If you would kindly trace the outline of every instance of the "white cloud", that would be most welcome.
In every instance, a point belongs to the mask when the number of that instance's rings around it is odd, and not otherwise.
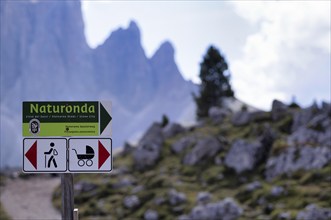
[[[247,37],[246,43],[243,49],[243,56],[232,63],[233,80],[232,81],[238,97],[245,101],[263,109],[269,109],[274,98],[289,102],[294,94],[300,103],[306,105],[312,102],[314,98],[319,99],[330,100],[330,9],[330,2],[276,2],[234,2],[235,7],[238,14],[259,27],[257,32]]]

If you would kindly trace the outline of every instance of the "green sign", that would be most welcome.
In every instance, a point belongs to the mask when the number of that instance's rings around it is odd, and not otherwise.
[[[23,115],[23,136],[111,136],[111,128],[110,123],[112,119],[110,113],[111,103],[108,101],[85,101],[87,102],[80,101],[78,102],[23,102],[23,107],[22,111]]]

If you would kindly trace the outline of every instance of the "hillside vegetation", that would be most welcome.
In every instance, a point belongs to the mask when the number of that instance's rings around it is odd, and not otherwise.
[[[329,219],[331,215],[331,165],[331,113],[330,104],[324,102],[320,107],[315,104],[308,108],[302,109],[295,105],[289,106],[274,100],[271,112],[249,112],[244,110],[234,113],[227,109],[214,107],[209,110],[209,117],[188,128],[172,123],[163,126],[155,122],[147,131],[135,148],[127,144],[122,153],[115,157],[112,174],[83,174],[75,175],[75,207],[79,207],[80,219],[88,219],[93,217],[97,219],[217,219]],[[60,193],[59,188],[54,194],[54,203],[60,208]]]

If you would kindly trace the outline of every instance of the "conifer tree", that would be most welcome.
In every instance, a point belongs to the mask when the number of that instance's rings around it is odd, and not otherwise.
[[[206,54],[203,59],[203,61],[200,65],[200,80],[201,78],[200,92],[199,96],[195,96],[194,98],[197,105],[197,117],[202,118],[207,117],[209,109],[213,106],[217,106],[221,107],[223,105],[223,101],[225,97],[233,97],[234,93],[229,82],[230,78],[230,74],[227,63],[225,59],[215,47],[210,46]]]

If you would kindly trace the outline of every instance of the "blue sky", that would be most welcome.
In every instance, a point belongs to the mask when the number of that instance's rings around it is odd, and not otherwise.
[[[304,106],[311,104],[315,100],[330,100],[330,40],[330,1],[257,2],[201,1],[154,1],[82,1],[82,8],[85,25],[85,33],[89,45],[93,48],[103,43],[112,31],[120,27],[127,27],[131,19],[135,20],[140,28],[142,36],[142,43],[148,57],[152,56],[163,41],[168,40],[175,46],[177,64],[184,77],[198,83],[199,65],[208,46],[212,44],[219,48],[224,54],[229,62],[232,75],[232,84],[238,98],[250,104],[263,109],[270,109],[272,100],[276,98],[289,103],[294,95],[298,102]]]

